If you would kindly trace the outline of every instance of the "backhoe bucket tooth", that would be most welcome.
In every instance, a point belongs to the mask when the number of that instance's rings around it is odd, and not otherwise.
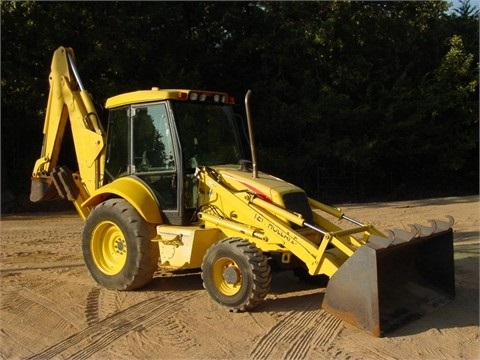
[[[453,248],[453,232],[451,228],[441,232],[422,237],[417,237],[405,242],[383,248],[371,242],[360,247],[336,272],[331,278],[327,287],[322,307],[326,311],[353,325],[378,337],[422,316],[451,301],[455,295]]]

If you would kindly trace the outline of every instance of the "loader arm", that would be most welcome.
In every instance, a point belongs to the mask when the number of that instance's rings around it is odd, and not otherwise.
[[[207,204],[199,214],[199,218],[207,223],[207,227],[219,227],[228,236],[242,236],[247,238],[265,252],[283,252],[286,262],[292,254],[303,261],[311,275],[324,274],[331,277],[349,257],[373,235],[383,238],[388,241],[387,237],[371,225],[357,225],[353,228],[343,230],[318,213],[314,213],[314,224],[308,224],[301,215],[290,211],[257,196],[250,191],[237,191],[229,186],[215,170],[208,168],[204,168],[196,173],[205,188],[201,192],[208,195],[209,199],[205,199],[202,203]],[[318,210],[328,210],[331,215],[341,218],[343,215],[339,210],[311,200]],[[304,230],[294,230],[291,224],[295,224]]]
[[[60,197],[65,198],[73,202],[83,219],[88,213],[88,209],[82,209],[80,204],[84,202],[92,192],[102,185],[104,170],[105,144],[105,134],[89,93],[84,88],[77,71],[74,60],[74,51],[70,48],[60,47],[54,52],[49,79],[50,87],[43,131],[44,135],[40,158],[35,162],[32,175],[32,182],[30,199],[34,202]],[[58,167],[58,160],[67,123],[70,123],[78,166],[78,172],[73,173],[65,167]]]

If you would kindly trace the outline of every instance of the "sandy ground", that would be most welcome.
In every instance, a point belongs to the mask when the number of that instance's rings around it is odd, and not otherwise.
[[[349,325],[320,309],[324,290],[304,284],[288,272],[274,274],[270,294],[259,308],[249,313],[230,313],[217,307],[203,290],[200,274],[159,274],[146,288],[132,292],[109,291],[97,286],[84,266],[80,246],[81,221],[75,214],[55,213],[3,217],[1,223],[1,266],[0,357],[6,359],[296,359],[480,359],[479,324],[479,199],[475,196],[404,202],[346,205],[342,207],[349,216],[377,225],[380,229],[396,227],[433,218],[442,219],[448,214],[455,218],[454,239],[456,286],[457,295],[454,301],[436,311],[381,338],[376,338]]]

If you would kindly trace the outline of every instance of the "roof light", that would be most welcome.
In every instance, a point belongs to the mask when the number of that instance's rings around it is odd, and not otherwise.
[[[187,98],[187,93],[183,92],[179,92],[178,94],[178,98],[182,100],[188,99]]]
[[[207,96],[205,95],[207,94],[200,94],[199,100],[201,101],[205,101]]]
[[[215,93],[213,100],[214,98],[214,102],[219,102],[220,100],[220,95],[216,94]]]
[[[193,101],[199,100],[198,99],[198,93],[194,92],[191,92],[189,96],[189,99]]]

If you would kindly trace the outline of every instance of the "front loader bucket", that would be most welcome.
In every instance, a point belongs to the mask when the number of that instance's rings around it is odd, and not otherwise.
[[[455,295],[453,249],[453,230],[449,228],[426,236],[420,236],[386,247],[382,247],[374,243],[368,243],[362,246],[343,264],[331,278],[327,287],[322,307],[326,311],[359,328],[379,337],[406,323],[416,319],[451,301]]]

